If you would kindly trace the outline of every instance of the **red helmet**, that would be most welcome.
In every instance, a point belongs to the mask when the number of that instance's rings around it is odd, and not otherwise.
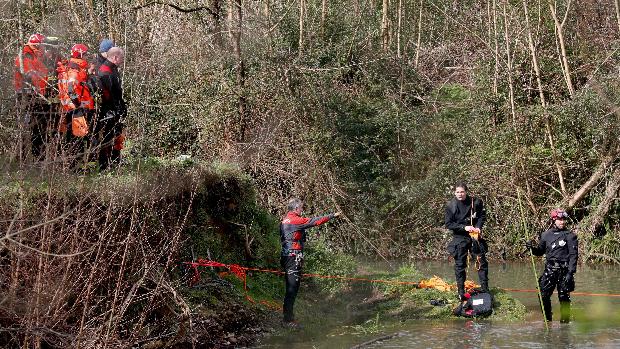
[[[568,216],[567,212],[562,209],[561,209],[557,208],[559,209],[554,209],[550,211],[550,218],[553,220],[559,219],[563,219],[568,218]]]
[[[45,40],[45,36],[41,35],[43,34],[35,33],[30,36],[28,40],[28,44],[37,45],[41,43]]]
[[[83,55],[88,51],[88,47],[86,45],[78,43],[78,44],[73,45],[71,49],[71,56],[74,58],[82,58]]]

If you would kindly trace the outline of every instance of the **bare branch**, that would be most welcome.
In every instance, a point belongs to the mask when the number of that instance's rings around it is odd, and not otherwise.
[[[178,5],[162,1],[152,1],[145,4],[133,7],[133,10],[138,10],[155,5],[163,5],[171,7],[176,10],[183,13],[188,13],[197,12],[205,10],[214,18],[219,19],[219,14],[210,9],[208,6],[201,6],[194,8],[188,8],[190,9],[183,8]]]

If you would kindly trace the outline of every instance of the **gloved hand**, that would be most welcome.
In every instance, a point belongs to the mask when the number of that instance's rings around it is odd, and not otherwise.
[[[574,291],[575,287],[574,274],[574,272],[570,271],[565,275],[564,282],[564,283],[566,290],[566,291],[570,292]]]
[[[527,241],[526,241],[525,245],[528,250],[532,250],[533,249],[535,245],[535,241],[531,240]]]

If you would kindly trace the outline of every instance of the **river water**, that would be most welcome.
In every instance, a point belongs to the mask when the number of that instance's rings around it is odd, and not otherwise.
[[[380,337],[390,337],[364,346],[365,348],[620,348],[620,297],[609,297],[586,295],[572,295],[572,312],[575,318],[570,324],[561,324],[557,321],[551,322],[548,332],[543,321],[536,293],[514,292],[513,296],[520,300],[529,310],[525,321],[503,323],[486,320],[452,319],[439,321],[429,320],[398,322],[379,321],[373,332],[351,330],[351,323],[347,328],[331,321],[330,311],[315,319],[303,319],[304,329],[297,331],[280,331],[262,341],[256,348],[350,348]],[[576,276],[576,292],[591,293],[620,294],[620,280],[617,266],[601,265],[591,266],[579,266]],[[503,264],[492,263],[490,267],[490,286],[514,289],[536,289],[531,263],[512,262]],[[414,266],[426,276],[436,275],[449,279],[454,279],[451,263],[416,261]],[[553,298],[554,319],[559,318],[559,306],[556,293]],[[542,261],[537,261],[536,268],[537,275],[542,269]],[[333,308],[331,312],[340,312],[344,309]],[[391,269],[385,265],[385,270]]]

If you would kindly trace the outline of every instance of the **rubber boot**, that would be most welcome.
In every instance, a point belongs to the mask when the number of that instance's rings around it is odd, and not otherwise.
[[[560,322],[563,323],[568,323],[570,322],[571,310],[570,302],[565,301],[561,301],[563,302],[560,302],[561,312],[561,318]]]
[[[552,321],[552,313],[551,302],[550,298],[543,298],[542,302],[545,316],[547,321]]]
[[[481,288],[482,292],[489,293],[489,289],[488,282],[481,282]]]

